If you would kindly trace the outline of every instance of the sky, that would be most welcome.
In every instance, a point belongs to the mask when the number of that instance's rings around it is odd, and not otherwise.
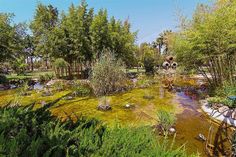
[[[163,31],[168,29],[175,30],[177,29],[178,23],[176,13],[179,12],[184,15],[190,17],[195,9],[198,3],[210,3],[210,0],[87,0],[88,6],[94,8],[96,13],[100,8],[107,8],[109,17],[113,16],[118,19],[124,20],[128,18],[131,24],[132,31],[138,31],[137,42],[138,44],[144,42],[150,42],[154,41],[157,36]],[[37,4],[41,2],[42,3],[47,5],[50,4],[58,8],[59,12],[63,10],[67,12],[69,7],[72,3],[76,5],[80,4],[80,0],[0,0],[0,12],[6,12],[15,14],[14,21],[16,23],[21,22],[25,22],[29,23],[33,18]]]

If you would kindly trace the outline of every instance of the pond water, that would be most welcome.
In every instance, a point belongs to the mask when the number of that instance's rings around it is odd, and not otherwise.
[[[133,126],[148,125],[152,126],[157,124],[157,111],[163,109],[175,113],[177,117],[176,128],[176,137],[175,141],[178,146],[185,144],[188,153],[199,152],[203,156],[207,156],[205,153],[205,147],[206,143],[197,139],[198,135],[201,134],[210,139],[209,144],[213,144],[216,157],[226,150],[230,148],[228,143],[225,139],[224,135],[227,130],[214,123],[212,123],[208,117],[201,111],[199,101],[196,100],[197,96],[189,95],[189,92],[180,91],[173,93],[166,91],[161,85],[157,84],[143,89],[134,89],[128,92],[105,97],[112,105],[112,110],[105,112],[97,110],[97,106],[101,100],[95,97],[77,97],[71,100],[62,100],[58,102],[58,104],[51,109],[52,113],[57,116],[63,118],[71,117],[80,115],[84,115],[90,117],[95,117],[103,121],[110,126],[116,125],[118,123],[125,126]],[[54,96],[42,97],[39,91],[44,88],[40,85],[36,85],[35,90],[28,96],[21,97],[20,100],[22,104],[28,104],[35,101],[39,107],[42,101],[47,102],[54,100],[72,91],[67,91],[55,92]],[[7,90],[9,91],[0,92],[0,105],[4,105],[13,98],[14,95],[16,99],[16,90]],[[136,107],[128,109],[124,107],[128,104],[132,104]],[[212,129],[211,139],[208,136],[210,125]],[[144,99],[148,96],[151,99]]]

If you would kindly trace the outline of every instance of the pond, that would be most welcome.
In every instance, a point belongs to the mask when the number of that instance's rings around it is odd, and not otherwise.
[[[222,128],[218,124],[212,123],[208,117],[201,111],[199,101],[197,100],[197,96],[191,95],[187,92],[179,89],[178,92],[173,93],[166,90],[159,84],[155,84],[150,87],[141,89],[134,89],[128,92],[105,97],[112,106],[112,110],[106,112],[97,110],[97,105],[102,100],[95,97],[77,97],[71,100],[60,100],[56,105],[51,108],[53,114],[59,117],[64,118],[82,115],[97,118],[101,120],[109,126],[120,124],[124,126],[136,126],[147,125],[152,126],[157,124],[157,114],[158,110],[166,110],[175,113],[177,117],[176,128],[176,137],[175,141],[178,146],[185,144],[188,153],[199,152],[202,156],[206,156],[205,151],[205,147],[206,143],[197,139],[200,133],[201,134],[209,139],[209,144],[215,146],[214,148],[215,154],[220,154],[229,148],[229,143],[224,141],[225,137],[222,133]],[[38,85],[37,90],[32,91],[31,95],[22,97],[21,96],[18,103],[27,104],[36,102],[38,108],[42,103],[51,101],[71,92],[70,90],[58,92],[51,96],[43,97],[41,95],[40,89],[42,89],[41,85]],[[16,95],[16,90],[9,90],[0,93],[0,104],[3,105],[14,97],[11,95]],[[208,137],[210,125],[212,129],[212,134]],[[135,107],[130,108],[126,108],[127,103]]]

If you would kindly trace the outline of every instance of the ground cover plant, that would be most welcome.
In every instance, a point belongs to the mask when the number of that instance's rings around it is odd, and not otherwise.
[[[182,157],[187,157],[183,147],[175,149],[171,147],[169,147],[167,143],[158,142],[157,139],[148,127],[129,128],[122,128],[118,126],[114,128],[108,128],[99,121],[95,119],[90,119],[83,117],[76,117],[72,118],[68,117],[65,121],[62,121],[53,116],[48,109],[56,103],[59,99],[55,101],[47,104],[44,107],[33,110],[34,104],[23,107],[15,106],[6,106],[0,109],[0,152],[1,156],[28,157],[50,157],[79,156],[103,156],[107,157],[114,156],[129,156],[133,157],[140,156],[148,156],[171,157],[177,156]]]

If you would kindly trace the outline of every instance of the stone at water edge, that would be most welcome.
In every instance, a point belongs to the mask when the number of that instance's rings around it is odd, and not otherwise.
[[[218,110],[221,114],[222,113],[226,111],[229,110],[229,107],[225,106],[220,107]]]
[[[236,110],[235,108],[232,112],[231,117],[232,119],[236,120]]]
[[[98,105],[97,109],[103,111],[107,111],[112,109],[110,105],[100,105],[102,104]]]
[[[130,104],[126,104],[125,106],[126,108],[130,108],[131,105]]]
[[[198,135],[198,139],[202,141],[206,141],[206,137],[202,134],[201,133]]]
[[[172,127],[169,129],[170,134],[171,133],[175,133],[176,131],[176,129]]]
[[[224,112],[223,111],[223,115],[226,117],[231,117],[232,115],[233,110],[232,112],[232,110],[228,110]]]

